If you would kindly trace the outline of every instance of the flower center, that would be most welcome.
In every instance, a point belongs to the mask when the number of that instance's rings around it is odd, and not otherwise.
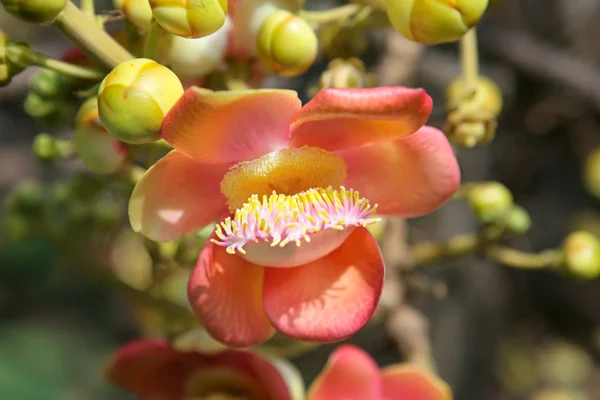
[[[338,155],[319,148],[303,147],[301,148],[288,148],[273,152],[254,160],[240,163],[235,166],[226,174],[221,183],[221,191],[227,199],[229,208],[231,212],[242,207],[253,195],[268,195],[274,192],[280,194],[291,195],[317,187],[340,186],[346,178],[346,166],[342,158]]]
[[[274,267],[294,267],[314,261],[330,253],[342,244],[356,226],[365,226],[378,222],[380,218],[367,218],[376,211],[377,205],[371,207],[368,200],[360,197],[358,192],[342,187],[335,191],[331,186],[326,189],[314,188],[291,196],[274,192],[269,197],[262,195],[262,201],[258,195],[252,195],[247,203],[235,211],[234,218],[229,217],[215,227],[217,239],[210,239],[214,243],[225,248],[230,255],[239,252],[241,257],[256,264]],[[300,249],[303,239],[307,244]],[[296,246],[286,246],[292,242]]]

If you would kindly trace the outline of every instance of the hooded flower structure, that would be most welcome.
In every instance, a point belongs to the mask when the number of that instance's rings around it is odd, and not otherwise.
[[[213,92],[205,89],[189,88],[167,115],[161,129],[161,136],[175,149],[153,166],[139,182],[132,195],[129,211],[132,227],[152,239],[160,241],[172,240],[201,228],[212,221],[221,220],[211,241],[204,248],[189,282],[188,295],[192,308],[210,334],[231,346],[251,346],[267,340],[276,330],[289,336],[308,341],[327,342],[342,340],[352,335],[370,319],[379,300],[384,278],[384,265],[376,240],[364,226],[376,222],[371,214],[417,216],[433,211],[452,195],[459,185],[459,169],[451,148],[443,133],[436,129],[423,126],[431,112],[432,100],[423,90],[398,87],[382,87],[371,89],[330,89],[322,91],[303,107],[295,91],[277,90]]]
[[[106,371],[106,375],[111,382],[120,388],[136,395],[142,400],[218,399],[225,400],[245,399],[252,400],[296,400],[301,398],[303,389],[301,379],[290,365],[280,360],[267,360],[247,351],[226,350],[211,354],[179,351],[163,340],[139,340],[126,345],[119,350]]]
[[[354,346],[344,345],[336,349],[330,357],[328,365],[313,383],[309,390],[307,400],[452,400],[452,394],[450,388],[442,381],[430,373],[416,366],[408,364],[395,364],[379,370],[374,360],[364,351]]]

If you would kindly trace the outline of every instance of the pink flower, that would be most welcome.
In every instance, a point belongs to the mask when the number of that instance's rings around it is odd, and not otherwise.
[[[418,216],[435,210],[453,194],[459,185],[460,175],[456,159],[444,134],[435,128],[423,127],[431,112],[432,100],[423,90],[398,87],[383,87],[371,89],[330,89],[321,92],[302,108],[296,92],[281,90],[215,92],[191,87],[166,116],[161,134],[175,149],[151,168],[138,184],[132,195],[129,212],[132,227],[152,239],[160,241],[172,240],[199,229],[209,223],[227,216],[201,254],[188,286],[188,296],[193,309],[211,335],[230,346],[251,346],[267,340],[275,331],[303,340],[321,342],[339,341],[352,335],[370,319],[378,303],[384,279],[384,265],[376,240],[364,226],[375,221],[370,217],[376,207],[380,215]]]
[[[116,386],[137,396],[142,400],[222,399],[231,399],[292,400],[300,398],[302,390],[300,378],[291,373],[290,367],[280,361],[271,362],[250,352],[233,350],[226,350],[213,354],[203,354],[199,352],[185,352],[174,349],[166,341],[148,339],[136,341],[124,346],[119,350],[106,371],[107,378]],[[295,380],[288,380],[295,377],[300,383],[300,388]]]
[[[416,366],[408,364],[398,364],[389,366],[379,370],[374,360],[362,350],[353,346],[345,345],[337,348],[330,357],[327,367],[316,379],[310,387],[307,400],[452,400],[452,392],[446,384],[434,375]]]

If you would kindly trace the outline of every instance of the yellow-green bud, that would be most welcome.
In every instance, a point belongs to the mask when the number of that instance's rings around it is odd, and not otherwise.
[[[488,0],[386,0],[388,16],[393,26],[407,38],[414,41],[430,45],[456,41],[477,23],[487,8]]]
[[[564,268],[569,274],[578,278],[587,279],[597,279],[600,275],[600,242],[595,236],[588,232],[582,231],[577,231],[569,235],[565,240],[563,244],[564,258]]]
[[[7,55],[7,48],[9,44],[9,37],[0,29],[0,87],[8,85],[13,77],[19,73],[25,68],[16,64],[9,59]]]
[[[29,84],[30,89],[35,92],[46,98],[57,97],[64,98],[71,94],[73,80],[63,74],[49,69],[42,69],[34,75],[30,81]]]
[[[26,22],[42,24],[48,24],[52,22],[64,8],[68,0],[0,0],[7,12],[16,17]]]
[[[24,109],[27,114],[34,118],[44,118],[49,117],[53,115],[60,114],[62,107],[62,101],[53,99],[48,99],[36,92],[30,91],[27,95],[24,101]]]
[[[277,10],[269,15],[262,24],[258,34],[257,43],[257,50],[262,59],[273,69],[283,76],[294,76],[303,73],[312,65],[316,58],[318,51],[318,42],[316,34],[307,22],[302,18],[287,11]]]
[[[37,135],[34,139],[33,144],[33,151],[36,156],[41,160],[46,162],[53,161],[56,157],[57,154],[54,138],[50,135],[46,133],[42,133]]]
[[[158,140],[161,124],[166,114],[184,92],[182,84],[174,73],[166,67],[151,60],[142,58],[124,62],[115,67],[106,77],[100,85],[98,99],[99,114],[101,122],[108,131],[120,140],[127,143],[138,144],[146,143]]]
[[[318,89],[321,90],[328,88],[362,88],[371,87],[373,84],[373,77],[366,73],[366,69],[362,61],[357,58],[351,58],[347,60],[337,59],[330,62],[326,71],[322,74],[318,85]]]
[[[600,199],[600,147],[592,151],[587,157],[584,168],[584,183],[587,191],[595,197]]]
[[[513,198],[511,192],[503,184],[496,182],[490,182],[477,185],[469,191],[467,197],[475,213],[481,221],[488,223],[503,215],[513,204]]]
[[[152,10],[148,1],[149,0],[113,0],[115,9],[120,10],[130,23],[140,30],[145,31],[149,29],[152,19]]]
[[[523,207],[516,205],[511,206],[503,217],[503,220],[507,229],[512,232],[521,234],[527,232],[531,226],[531,219],[529,215]]]
[[[75,151],[86,167],[92,171],[99,174],[107,174],[116,172],[121,168],[127,155],[127,151],[123,144],[108,133],[100,121],[97,102],[97,98],[93,97],[84,102],[77,114],[75,118]]]
[[[153,15],[156,21],[164,30],[175,35],[190,38],[200,38],[211,34],[215,32],[224,24],[227,14],[227,0],[150,0],[149,3],[151,7]]]

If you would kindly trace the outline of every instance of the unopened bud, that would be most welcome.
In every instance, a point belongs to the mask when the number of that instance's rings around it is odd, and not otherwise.
[[[337,59],[330,62],[326,71],[321,75],[321,79],[319,81],[318,89],[321,90],[328,88],[364,88],[373,86],[374,78],[368,74],[362,61],[357,58],[351,58],[347,60]]]
[[[513,198],[511,192],[503,184],[496,182],[490,182],[477,185],[468,192],[467,197],[475,213],[481,221],[488,223],[493,221],[508,211],[513,204]]]
[[[569,235],[565,240],[563,244],[564,258],[564,268],[566,272],[575,277],[583,279],[597,279],[600,275],[600,242],[595,236],[588,232],[582,231],[577,231]]]
[[[190,38],[199,38],[210,35],[218,30],[225,22],[227,11],[228,0],[196,0],[192,1],[184,0],[149,0],[153,15],[156,21],[163,29],[172,34],[183,37]]]
[[[65,98],[71,94],[73,83],[71,79],[63,74],[49,69],[42,69],[33,76],[29,83],[30,90],[34,91],[45,98]]]
[[[50,135],[46,133],[42,133],[37,135],[34,139],[33,144],[33,151],[37,158],[38,158],[42,161],[48,162],[53,161],[56,157],[56,148],[54,138]]]
[[[134,25],[138,30],[146,31],[149,29],[152,19],[152,10],[148,0],[114,0],[114,5],[115,9],[120,10],[130,23]]]
[[[8,13],[26,22],[42,24],[48,24],[52,22],[64,8],[68,0],[0,0],[2,4]]]
[[[97,102],[97,98],[93,97],[84,102],[77,114],[75,118],[75,151],[86,167],[92,171],[99,174],[107,174],[116,172],[121,168],[127,155],[127,151],[123,143],[116,139],[108,133],[100,121]]]
[[[294,76],[303,73],[312,65],[316,58],[318,50],[318,42],[316,34],[307,22],[302,18],[287,11],[277,10],[269,15],[262,24],[257,39],[257,51],[266,64],[282,76]]]
[[[151,60],[142,58],[123,62],[113,69],[102,82],[99,89],[98,103],[100,120],[106,129],[114,136],[125,143],[140,144],[158,140],[161,124],[168,111],[183,94],[183,86],[175,74],[167,68]]]
[[[526,210],[522,207],[517,205],[512,205],[507,211],[503,218],[506,227],[509,231],[520,234],[527,232],[531,226],[531,219],[529,215]]]
[[[24,68],[16,64],[9,59],[7,55],[7,48],[9,44],[9,37],[0,29],[0,87],[8,85],[13,77],[22,71]]]
[[[502,108],[502,95],[495,82],[480,76],[473,91],[467,91],[462,78],[455,80],[447,89],[446,98],[448,110],[448,118],[445,129],[450,140],[457,144],[467,147],[473,147],[480,143],[487,143],[493,139],[497,125],[497,120]]]
[[[388,16],[393,26],[407,38],[414,41],[430,45],[456,41],[478,22],[487,8],[488,0],[460,0],[456,1],[440,0],[386,0]]]
[[[585,187],[590,194],[597,198],[600,198],[600,148],[596,148],[587,157],[585,163],[583,176],[584,180]]]

